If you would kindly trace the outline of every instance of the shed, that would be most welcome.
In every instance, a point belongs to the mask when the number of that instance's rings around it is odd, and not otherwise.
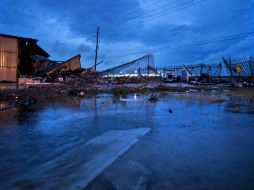
[[[28,76],[33,74],[33,63],[32,56],[36,56],[35,55],[43,57],[48,60],[49,54],[44,50],[37,44],[38,40],[30,38],[25,38],[23,37],[0,34],[0,82],[17,82],[18,76],[22,75],[26,75]]]

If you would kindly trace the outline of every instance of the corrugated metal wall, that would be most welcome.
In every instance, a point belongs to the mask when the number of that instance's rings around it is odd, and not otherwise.
[[[16,38],[12,38],[0,36],[0,81],[5,81],[16,82],[17,78],[17,72],[18,54],[18,41]]]
[[[62,65],[60,66],[66,66],[67,69],[65,70],[69,70],[73,71],[80,68],[81,67],[80,60],[80,55],[78,55],[72,58],[67,61]]]
[[[81,64],[80,61],[81,55],[78,55],[68,60],[52,69],[48,71],[47,70],[47,74],[51,74],[55,72],[56,71],[60,72],[61,70],[61,72],[68,71],[73,71],[77,69],[80,69],[81,68]]]

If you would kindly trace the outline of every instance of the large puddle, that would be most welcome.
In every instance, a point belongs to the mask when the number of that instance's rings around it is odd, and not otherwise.
[[[158,102],[150,102],[148,95],[131,95],[124,99],[117,101],[110,95],[100,95],[95,98],[76,99],[68,105],[51,105],[44,109],[30,112],[26,112],[16,109],[11,109],[0,112],[0,189],[39,189],[40,183],[29,184],[29,179],[34,179],[32,174],[43,173],[44,168],[39,166],[64,155],[68,151],[89,141],[110,130],[124,130],[140,128],[151,128],[150,133],[143,137],[123,155],[105,169],[103,173],[95,179],[88,189],[96,187],[103,189],[128,189],[130,185],[136,183],[137,176],[146,176],[147,178],[138,187],[147,187],[147,189],[247,189],[254,189],[254,114],[254,102],[248,99],[225,96],[210,102],[210,98],[198,97],[190,98],[185,94],[169,93],[161,94]],[[80,152],[82,157],[90,156],[85,152]],[[73,161],[81,158],[73,156]],[[212,98],[217,98],[217,95],[212,95]],[[47,183],[51,183],[50,177]],[[69,173],[73,172],[70,167]],[[21,180],[25,178],[26,182]]]

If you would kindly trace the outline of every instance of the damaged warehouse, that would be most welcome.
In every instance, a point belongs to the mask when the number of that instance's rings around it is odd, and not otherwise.
[[[50,55],[37,44],[38,40],[37,39],[27,38],[2,34],[0,34],[0,82],[15,82],[13,83],[19,82],[19,78],[30,77],[35,77],[40,76],[42,77],[52,73],[57,70],[64,71],[73,71],[81,68],[80,60],[81,56],[78,55],[66,61],[53,61],[49,59]]]
[[[103,75],[105,76],[124,77],[139,77],[139,78],[144,76],[151,77],[160,77],[160,75],[155,67],[154,60],[154,55],[152,54],[148,54],[146,55],[141,57],[137,59],[121,65],[108,69],[102,72]]]

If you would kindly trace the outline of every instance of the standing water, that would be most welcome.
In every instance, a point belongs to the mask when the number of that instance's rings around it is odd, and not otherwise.
[[[57,170],[64,167],[67,175],[72,174],[73,183],[76,179],[75,168],[91,161],[90,156],[102,150],[95,148],[88,151],[79,151],[79,154],[71,154],[75,148],[90,144],[93,140],[111,131],[131,131],[135,129],[147,128],[150,132],[143,136],[124,152],[102,169],[97,165],[91,166],[93,171],[100,171],[85,189],[129,189],[133,185],[136,189],[144,187],[148,189],[194,189],[254,189],[254,119],[253,115],[254,103],[249,99],[208,94],[199,98],[197,94],[189,94],[168,93],[160,95],[158,101],[149,101],[149,95],[131,95],[124,99],[117,100],[109,95],[100,95],[96,97],[79,100],[72,100],[71,105],[61,104],[53,105],[34,111],[27,111],[16,109],[11,109],[0,112],[0,189],[44,189],[54,183],[63,183],[65,176],[58,174]],[[52,171],[54,177],[49,177],[48,167],[56,160],[66,159],[64,163]],[[130,138],[127,132],[122,138]]]

